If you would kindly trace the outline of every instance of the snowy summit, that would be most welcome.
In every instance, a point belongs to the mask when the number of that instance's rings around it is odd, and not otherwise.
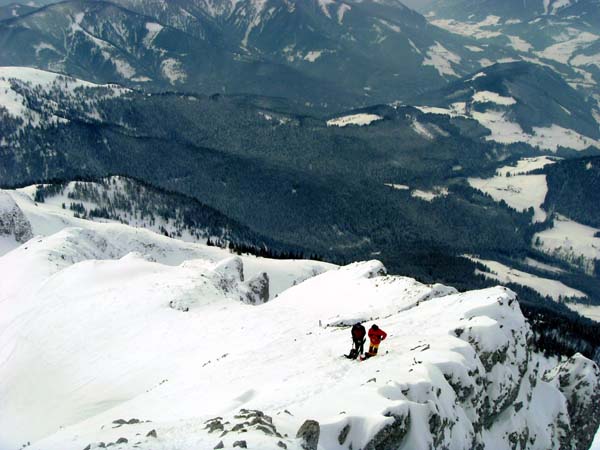
[[[532,334],[513,292],[501,287],[463,293],[442,285],[425,285],[407,277],[389,276],[378,260],[338,267],[312,261],[276,261],[248,256],[234,256],[218,248],[183,242],[122,224],[91,222],[31,201],[26,191],[3,191],[2,216],[8,211],[38,235],[0,257],[0,344],[1,448],[16,448],[31,441],[27,448],[53,450],[112,448],[119,449],[210,449],[214,448],[295,449],[514,449],[514,442],[527,438],[529,449],[563,448],[567,440],[581,448],[589,447],[599,421],[600,369],[580,354],[558,363],[531,350]],[[350,326],[357,322],[377,325],[388,334],[375,356],[361,362],[344,358],[351,345]],[[50,235],[39,235],[48,222],[56,227]]]

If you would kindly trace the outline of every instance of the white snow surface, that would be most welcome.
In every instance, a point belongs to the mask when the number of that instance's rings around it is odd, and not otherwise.
[[[541,208],[547,194],[548,189],[545,175],[517,175],[509,177],[498,175],[488,179],[468,178],[469,184],[473,187],[491,195],[494,200],[499,201],[503,200],[511,207],[519,211],[533,207],[534,212],[533,222],[541,222],[545,220],[547,216],[546,212]]]
[[[494,92],[488,91],[479,91],[474,94],[472,98],[474,103],[493,103],[501,105],[508,106],[513,105],[517,103],[515,99],[511,97],[505,97],[498,94]],[[477,78],[475,76],[473,79]]]
[[[569,40],[552,45],[540,52],[535,53],[542,58],[553,60],[567,65],[576,52],[587,47],[591,44],[600,40],[600,36],[589,32],[578,32],[574,38]]]
[[[120,258],[131,252],[139,252],[151,260],[168,265],[178,265],[187,260],[200,259],[215,263],[231,256],[229,251],[216,247],[201,245],[197,243],[171,239],[161,235],[159,231],[160,223],[169,229],[169,224],[159,221],[159,226],[146,229],[148,223],[131,221],[129,226],[118,223],[99,223],[74,217],[72,211],[62,209],[61,203],[68,202],[66,190],[64,197],[55,197],[44,203],[37,203],[33,200],[36,189],[34,185],[23,189],[0,191],[0,200],[3,194],[8,194],[19,208],[30,225],[33,235],[38,236],[31,241],[43,239],[49,242],[58,238],[58,245],[63,245],[61,241],[75,242],[79,240],[86,241],[91,236],[103,242],[112,243],[110,248],[107,243],[106,251],[94,254],[96,259],[111,259]],[[241,257],[249,279],[265,271],[269,277],[271,297],[274,297],[289,287],[310,277],[336,266],[320,262],[287,260],[279,261],[257,258],[251,255],[245,255]],[[0,252],[0,257],[18,245],[13,243],[11,247],[7,245],[4,252]],[[88,207],[95,205],[82,202]],[[17,278],[14,282],[18,284],[21,280]]]
[[[333,126],[344,127],[349,125],[353,125],[364,126],[383,119],[383,117],[373,114],[361,113],[357,114],[349,115],[328,120],[327,122],[327,126]]]
[[[488,194],[496,201],[504,200],[511,207],[520,211],[534,207],[534,212],[533,222],[543,222],[547,217],[546,213],[541,207],[547,194],[548,189],[545,175],[527,175],[527,173],[554,163],[558,159],[545,156],[541,157],[522,158],[513,166],[504,166],[498,169],[495,176],[487,179],[469,178],[468,181],[471,186]]]
[[[427,56],[421,65],[428,66],[432,66],[436,69],[440,76],[448,76],[457,77],[459,76],[453,67],[453,64],[458,64],[462,61],[460,56],[450,51],[438,42],[437,42],[427,50]]]
[[[516,175],[521,175],[544,167],[562,159],[560,158],[545,156],[540,157],[528,157],[519,159],[514,166],[510,165],[504,166],[496,170],[496,175],[505,177],[510,174],[511,176]]]
[[[113,443],[115,449],[176,450],[211,449],[221,440],[228,449],[238,440],[246,440],[249,448],[276,450],[281,440],[290,450],[301,450],[302,442],[295,434],[307,418],[320,423],[319,450],[362,449],[392,426],[404,430],[400,450],[431,449],[438,438],[450,449],[470,449],[474,439],[490,448],[509,450],[508,432],[528,430],[537,436],[532,449],[559,448],[560,423],[569,423],[565,397],[555,385],[543,381],[527,344],[531,333],[512,292],[500,287],[460,294],[447,286],[422,284],[410,278],[387,275],[380,261],[368,261],[339,268],[313,261],[274,261],[246,256],[236,257],[221,249],[178,241],[127,225],[79,220],[32,202],[27,190],[8,191],[39,236],[0,257],[0,396],[1,448],[16,448],[30,440],[32,450],[79,450]],[[389,334],[376,357],[361,363],[340,357],[351,347],[348,326],[359,320],[377,324]],[[241,301],[248,288],[247,279],[266,271],[272,281],[280,284],[280,295],[257,307]],[[271,418],[280,438],[238,418],[242,408],[261,410]],[[211,432],[205,421],[218,416],[229,433]],[[478,434],[472,424],[487,417],[495,417],[490,427]],[[525,407],[503,409],[504,400],[513,393]],[[454,425],[432,428],[432,417]],[[340,432],[349,425],[344,445],[339,444]],[[237,422],[246,432],[231,430]],[[495,360],[496,353],[507,356],[500,362]],[[153,429],[158,437],[146,435]]]
[[[478,271],[480,274],[504,284],[509,283],[514,283],[529,287],[544,296],[548,296],[555,300],[559,300],[562,298],[585,298],[586,294],[576,289],[570,287],[559,281],[554,280],[541,277],[512,268],[496,261],[480,259],[474,257],[470,257],[471,260],[478,262],[486,266],[489,271]]]
[[[4,108],[9,116],[22,119],[25,125],[38,127],[67,121],[57,109],[56,101],[43,101],[39,107],[43,112],[48,113],[48,117],[44,117],[40,111],[29,108],[26,104],[25,97],[13,87],[11,81],[15,80],[31,89],[39,89],[45,92],[59,90],[62,96],[75,96],[78,90],[84,88],[98,88],[109,89],[105,95],[121,95],[128,90],[115,85],[100,85],[77,79],[57,73],[26,67],[0,67],[0,109]]]
[[[578,223],[558,214],[555,219],[553,228],[537,233],[534,237],[534,242],[539,241],[540,245],[538,249],[561,258],[573,264],[580,266],[589,273],[592,273],[594,268],[594,259],[600,259],[600,238],[595,236],[600,230]]]
[[[486,140],[507,144],[519,142],[523,142],[540,149],[556,152],[560,146],[580,151],[593,147],[600,148],[600,141],[588,137],[580,134],[573,130],[565,128],[555,124],[549,127],[533,127],[533,134],[526,133],[518,123],[510,121],[504,111],[491,109],[484,112],[472,111],[472,118],[491,131],[490,135],[486,136]]]
[[[185,82],[187,79],[187,74],[183,68],[181,62],[174,58],[167,58],[161,62],[161,66],[160,66],[162,75],[173,85],[179,82]]]
[[[411,192],[412,197],[418,198],[425,201],[430,202],[437,198],[441,197],[445,197],[450,194],[446,187],[434,187],[432,190],[428,191],[416,189]]]
[[[488,19],[477,23],[469,22],[463,22],[451,19],[440,19],[432,20],[431,23],[436,26],[444,29],[452,33],[477,39],[485,40],[495,38],[502,35],[502,33],[498,31],[489,29],[489,27],[494,26],[500,18],[496,16],[488,16]]]

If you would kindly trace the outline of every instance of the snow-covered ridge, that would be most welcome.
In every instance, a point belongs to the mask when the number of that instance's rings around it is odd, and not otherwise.
[[[38,234],[45,216],[58,230],[30,240],[0,258],[0,286],[0,395],[2,399],[0,447],[17,447],[30,440],[32,449],[65,450],[97,449],[112,444],[119,449],[201,449],[242,447],[279,450],[370,448],[426,449],[430,448],[471,449],[478,446],[509,450],[517,436],[529,436],[528,449],[562,448],[566,443],[588,446],[600,420],[594,407],[600,387],[600,374],[597,365],[579,355],[545,375],[555,364],[531,351],[531,332],[513,292],[501,287],[459,294],[449,286],[421,284],[413,279],[388,275],[378,260],[338,267],[310,261],[273,261],[249,256],[233,257],[225,250],[176,240],[122,224],[98,223],[53,214],[17,195],[23,213]],[[340,357],[350,349],[349,325],[358,320],[377,324],[389,334],[376,357],[360,363]],[[266,282],[277,288],[278,297],[263,295]],[[576,426],[584,416],[587,427]]]
[[[60,74],[26,67],[0,67],[0,114],[5,113],[10,118],[19,120],[22,126],[43,127],[68,122],[67,109],[81,107],[85,103],[86,110],[85,115],[94,120],[97,115],[94,104],[97,100],[123,95],[128,90],[117,85],[99,85]],[[85,89],[95,89],[94,95],[88,97],[86,102],[76,102],[76,98]],[[36,92],[35,99],[39,104],[31,106],[22,91]]]

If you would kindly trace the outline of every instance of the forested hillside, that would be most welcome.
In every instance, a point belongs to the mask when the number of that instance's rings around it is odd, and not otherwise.
[[[600,207],[597,196],[600,191],[600,157],[595,157],[572,160],[566,160],[554,165],[545,168],[549,190],[544,205],[548,210],[555,211],[576,221],[600,229]]]

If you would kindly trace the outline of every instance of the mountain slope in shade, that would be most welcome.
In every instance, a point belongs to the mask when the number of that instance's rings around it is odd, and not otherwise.
[[[481,20],[491,15],[506,19],[530,20],[545,15],[561,18],[577,15],[586,20],[596,16],[599,5],[598,0],[531,0],[527,1],[515,0],[436,0],[428,5],[427,9],[436,16],[453,18],[462,20],[479,18]]]
[[[522,62],[516,62],[491,66],[440,89],[424,95],[414,100],[415,104],[439,107],[443,109],[421,108],[424,112],[437,113],[470,117],[489,129],[490,133],[487,139],[508,144],[514,142],[525,142],[541,148],[555,151],[560,147],[582,150],[589,148],[600,148],[600,131],[597,119],[598,111],[595,104],[573,89],[552,70],[538,65]]]
[[[0,4],[0,21],[24,15],[33,11],[38,7],[30,4],[11,3],[10,2],[4,5]]]
[[[483,51],[487,45],[492,45],[516,52],[515,58],[550,68],[562,76],[568,83],[586,96],[591,97],[600,105],[600,10],[599,0],[503,2],[497,1],[441,0],[428,7],[428,18],[436,25],[460,36],[475,38],[479,42],[470,48],[484,57]]]

